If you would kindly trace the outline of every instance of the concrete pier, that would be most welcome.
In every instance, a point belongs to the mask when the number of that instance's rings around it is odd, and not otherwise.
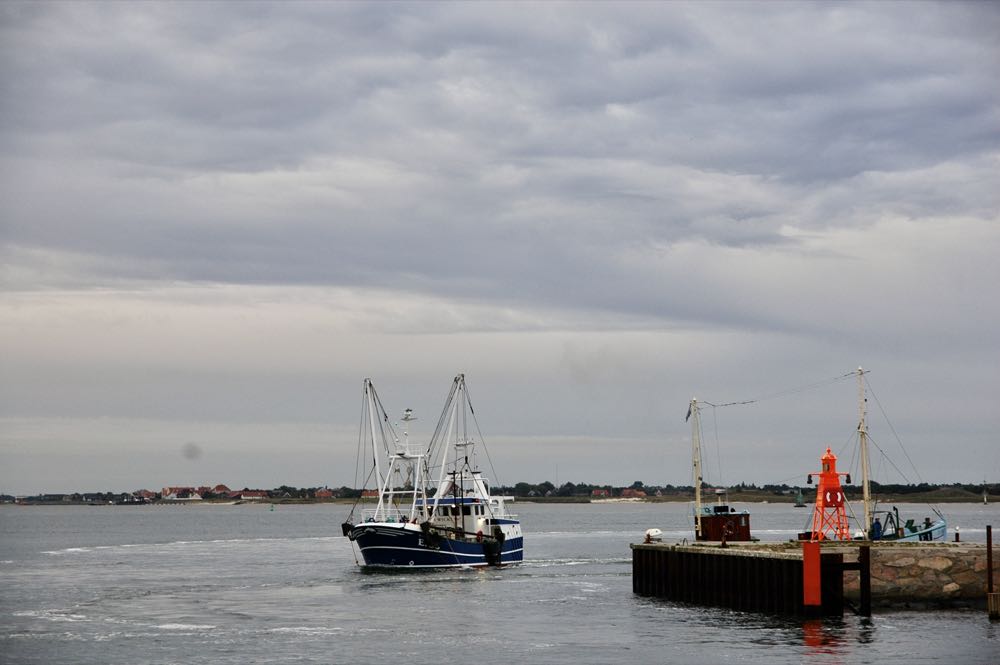
[[[646,543],[633,545],[633,589],[635,593],[681,601],[745,610],[808,616],[810,609],[803,604],[803,560],[801,543],[751,543],[730,544],[724,548],[717,543],[697,543],[689,545]],[[922,608],[968,606],[985,606],[987,595],[987,548],[981,544],[959,543],[873,543],[857,541],[829,541],[822,544],[822,614],[841,614],[844,607],[859,609],[862,604],[862,576],[857,570],[860,546],[869,546],[870,602],[872,606],[884,608]],[[994,586],[1000,581],[997,571],[993,571]]]
[[[844,555],[839,552],[821,552],[814,587],[821,592],[821,602],[808,602],[803,592],[804,569],[801,545],[797,549],[764,547],[747,544],[723,547],[717,544],[671,545],[646,543],[633,545],[633,591],[638,594],[739,610],[803,616],[842,615],[844,606],[843,569]]]

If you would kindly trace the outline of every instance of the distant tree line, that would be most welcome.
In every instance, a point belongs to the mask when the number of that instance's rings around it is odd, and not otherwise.
[[[621,497],[673,497],[693,495],[693,485],[645,485],[641,480],[624,487],[600,484],[566,482],[558,486],[548,480],[538,483],[519,482],[513,485],[498,485],[491,488],[493,494],[510,495],[520,498]],[[299,500],[356,499],[362,497],[363,489],[344,486],[338,488],[318,487],[301,488],[287,485],[282,485],[268,490],[240,490],[217,493],[200,487],[199,495],[202,500],[218,500],[239,498],[241,493],[254,492],[261,498],[276,500]],[[140,490],[133,492],[45,493],[24,497],[0,494],[0,503],[77,503],[110,504],[142,503],[162,500],[161,493]],[[978,484],[962,483],[940,484],[922,482],[918,484],[886,484],[871,482],[872,491],[878,494],[900,496],[938,491],[958,491],[981,495],[985,488],[989,495],[1000,495],[1000,484]],[[815,485],[761,484],[741,482],[727,487],[728,492],[778,496],[794,494],[801,491],[807,496]],[[860,485],[853,484],[844,486],[846,495],[853,498],[862,494]],[[712,491],[715,487],[705,483],[702,490]]]

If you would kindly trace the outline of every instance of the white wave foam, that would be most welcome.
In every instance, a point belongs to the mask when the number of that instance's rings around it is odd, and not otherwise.
[[[188,540],[181,540],[162,543],[126,543],[111,545],[101,545],[89,547],[73,547],[56,550],[50,550],[42,551],[41,554],[51,556],[128,548],[150,548],[157,552],[167,548],[186,548],[191,546],[220,545],[238,545],[272,543],[277,544],[291,542],[309,541],[322,542],[339,542],[343,538],[335,536],[309,536],[311,537],[287,538],[240,538],[236,539]]]
[[[53,609],[44,609],[42,610],[27,610],[14,612],[13,616],[23,617],[36,618],[54,622],[84,622],[89,620],[86,616],[72,613],[67,610]]]
[[[214,625],[192,624],[172,623],[162,624],[153,627],[163,630],[190,631],[212,630],[217,627]]]
[[[92,551],[92,548],[80,547],[72,547],[59,550],[47,551],[43,551],[40,553],[47,555],[59,555],[73,553],[84,553]]]
[[[333,634],[340,631],[340,628],[295,626],[293,627],[283,627],[271,629],[269,632],[273,633],[286,634],[326,635]]]

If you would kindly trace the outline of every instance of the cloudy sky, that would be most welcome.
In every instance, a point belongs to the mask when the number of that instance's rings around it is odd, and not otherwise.
[[[715,403],[769,397],[755,404],[704,412],[709,479],[715,482],[800,482],[828,444],[850,460],[858,397],[853,379],[825,383],[862,365],[871,370],[873,438],[906,478],[876,454],[875,468],[886,482],[1000,482],[1000,266],[1000,8],[994,3],[395,4],[391,3],[4,3],[0,15],[0,492],[85,491],[224,482],[234,487],[353,484],[363,378],[372,377],[390,411],[416,410],[415,436],[428,437],[455,374],[464,371],[500,482],[690,483],[690,431],[683,419],[691,396]]]

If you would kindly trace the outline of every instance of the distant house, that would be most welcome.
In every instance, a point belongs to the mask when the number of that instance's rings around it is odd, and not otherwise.
[[[591,491],[591,496],[596,498],[601,497],[610,497],[610,492],[608,489],[598,488]]]
[[[244,490],[240,492],[240,500],[263,500],[269,498],[268,492],[263,490]]]
[[[621,496],[624,498],[645,498],[647,495],[645,491],[637,489],[631,488],[626,488],[622,490]]]
[[[139,497],[147,501],[150,501],[158,498],[156,493],[146,489],[142,489],[135,492],[134,494]]]
[[[177,500],[184,501],[201,500],[202,496],[198,493],[196,489],[192,487],[164,487],[161,492],[162,499],[167,500]]]
[[[333,498],[334,494],[332,490],[326,488],[322,488],[315,491],[314,495],[316,499],[328,499]]]
[[[222,484],[218,484],[211,490],[213,494],[224,496],[228,496],[231,491],[226,485]]]
[[[374,489],[367,489],[362,491],[361,496],[363,498],[378,498],[380,495],[379,491]]]

